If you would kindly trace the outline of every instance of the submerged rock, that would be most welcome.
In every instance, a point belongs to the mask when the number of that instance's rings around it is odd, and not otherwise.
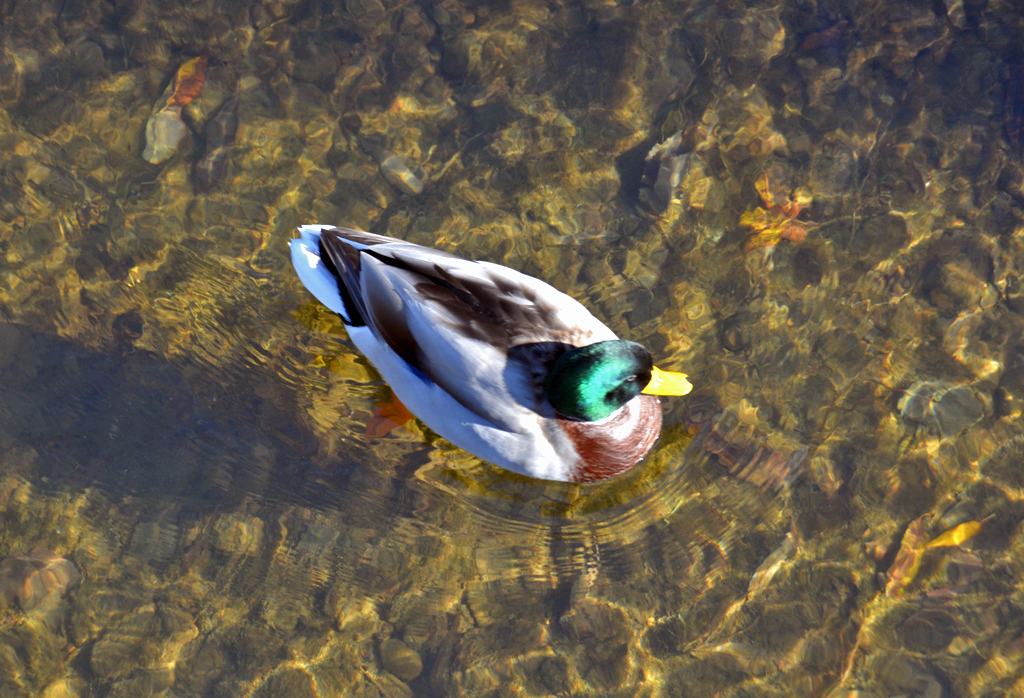
[[[641,181],[640,200],[652,211],[660,214],[666,210],[688,167],[690,155],[693,149],[695,129],[692,127],[686,131],[680,130],[667,140],[652,147],[645,160],[645,170]]]
[[[626,682],[632,667],[629,649],[633,634],[628,619],[622,609],[607,603],[587,598],[575,604],[569,612],[560,618],[560,625],[568,637],[584,648],[579,669],[581,677],[593,686],[606,689],[620,686]]]
[[[23,79],[18,63],[13,55],[4,48],[0,48],[0,95],[6,100],[13,100],[19,98],[22,88]]]
[[[405,163],[399,156],[392,154],[380,163],[379,172],[390,184],[403,193],[411,195],[417,195],[423,192],[423,182]]]
[[[1004,125],[1008,142],[1019,153],[1024,151],[1024,60],[1011,62],[1008,68],[1009,74],[1006,86],[1004,111],[1005,115]]]
[[[359,139],[360,147],[379,164],[379,172],[384,179],[401,192],[408,195],[417,195],[422,193],[424,185],[421,172],[410,169],[403,159],[383,146],[381,137],[371,136]]]
[[[206,152],[196,165],[195,172],[196,182],[202,190],[208,190],[217,185],[226,173],[227,160],[237,133],[239,121],[239,108],[237,96],[233,95],[224,104],[218,112],[208,123],[206,129]]]
[[[147,667],[160,653],[158,643],[165,633],[163,618],[154,604],[150,603],[135,609],[114,627],[108,627],[93,647],[90,657],[90,667],[93,673],[102,680],[113,681],[126,678]]]
[[[691,172],[691,156],[708,151],[714,136],[714,128],[709,129],[701,124],[693,124],[678,131],[670,138],[653,146],[644,160],[644,171],[640,181],[639,201],[655,214],[662,214],[668,208],[681,184],[690,176],[697,175],[703,180],[703,162],[698,158],[693,164],[697,172]],[[690,206],[702,207],[706,202],[708,190],[706,187],[703,197],[696,197],[701,203],[697,204],[693,201],[694,192],[690,192]]]
[[[985,411],[985,405],[969,387],[953,385],[942,381],[931,382],[919,381],[908,388],[898,404],[902,417],[909,421],[925,425],[944,439],[950,439],[982,418]]]
[[[27,554],[10,557],[0,562],[0,603],[4,607],[9,606],[16,600],[23,611],[30,611],[48,599],[58,599],[71,587],[80,582],[81,574],[72,562],[53,552],[39,548]]]
[[[181,106],[167,106],[154,113],[146,123],[146,145],[142,157],[151,164],[159,164],[171,158],[177,150],[178,145],[187,132],[187,128],[181,118]]]
[[[419,676],[422,670],[422,661],[418,653],[403,642],[392,638],[383,642],[380,648],[381,662],[386,670],[403,681],[410,681]]]
[[[102,680],[112,680],[121,678],[130,674],[138,664],[144,637],[154,634],[158,627],[155,617],[155,607],[151,604],[128,617],[127,621],[120,624],[117,628],[107,630],[102,639],[95,644],[90,655],[90,667],[92,672]]]
[[[146,145],[143,155],[144,159],[153,164],[158,164],[167,160],[175,153],[180,142],[188,130],[181,118],[182,108],[193,100],[200,92],[205,79],[205,72],[207,64],[207,53],[187,61],[178,69],[174,79],[158,102],[146,125]]]
[[[81,679],[68,679],[60,679],[50,684],[43,692],[41,698],[78,698],[89,693],[88,685]]]

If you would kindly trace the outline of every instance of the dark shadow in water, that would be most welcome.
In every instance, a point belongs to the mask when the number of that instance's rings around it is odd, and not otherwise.
[[[144,351],[95,352],[9,324],[0,326],[0,414],[4,422],[0,437],[0,453],[15,446],[37,451],[32,479],[74,490],[97,486],[113,499],[130,496],[201,508],[231,505],[250,498],[300,500],[307,506],[317,507],[318,489],[306,475],[316,450],[314,438],[297,423],[282,421],[282,410],[273,408],[273,425],[265,424],[268,408],[255,393],[236,384],[229,390],[210,390],[201,371],[180,368]],[[255,383],[265,376],[252,376]]]

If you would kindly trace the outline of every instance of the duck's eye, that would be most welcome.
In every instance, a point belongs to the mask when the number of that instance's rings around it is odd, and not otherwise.
[[[632,375],[626,378],[626,382],[636,382],[637,378],[635,375]]]

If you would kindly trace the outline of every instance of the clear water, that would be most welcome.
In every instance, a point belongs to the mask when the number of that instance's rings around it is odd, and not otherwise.
[[[118,696],[998,696],[1023,694],[1020,520],[1024,519],[1024,302],[1024,9],[1019,2],[856,3],[474,2],[4,2],[0,7],[0,696]],[[622,336],[646,343],[661,366],[691,374],[695,393],[665,402],[666,426],[651,457],[622,477],[588,486],[531,481],[478,461],[411,421],[384,433],[376,417],[394,396],[348,342],[339,319],[313,300],[290,269],[287,243],[296,224],[317,222],[363,228],[522,269],[577,297]],[[185,136],[158,165],[143,160],[147,120],[167,102],[180,66],[205,51],[209,61],[199,95],[180,109]],[[686,135],[668,200],[659,200],[644,157],[681,130]],[[196,170],[217,139],[207,128],[235,95],[239,125],[209,183]]]

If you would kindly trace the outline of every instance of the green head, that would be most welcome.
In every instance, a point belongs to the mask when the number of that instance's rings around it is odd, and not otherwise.
[[[596,421],[609,416],[641,392],[651,379],[653,363],[651,355],[645,347],[637,343],[624,340],[611,340],[569,350],[556,361],[546,380],[546,390],[549,402],[560,414],[585,421]]]

